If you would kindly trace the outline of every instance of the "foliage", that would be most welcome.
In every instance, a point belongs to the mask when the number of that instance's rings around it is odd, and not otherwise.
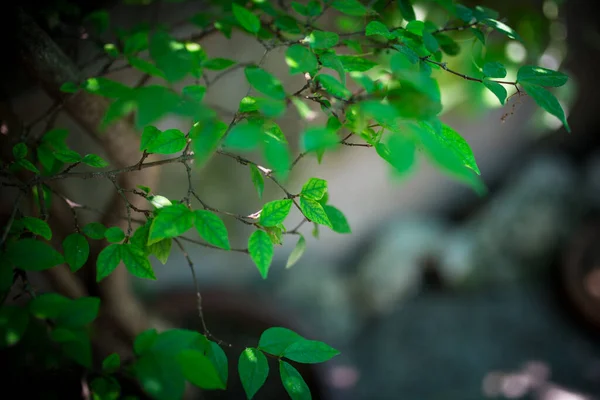
[[[4,296],[19,279],[26,283],[28,271],[44,271],[66,262],[73,273],[89,264],[91,240],[107,242],[93,262],[97,282],[107,279],[122,262],[131,275],[145,279],[156,279],[150,256],[166,264],[174,242],[186,255],[182,242],[191,240],[211,248],[246,253],[253,260],[261,277],[267,279],[276,248],[291,235],[298,239],[285,268],[291,268],[302,256],[309,243],[300,229],[309,222],[316,238],[323,227],[344,235],[352,231],[344,212],[330,202],[327,180],[314,176],[294,191],[285,188],[291,171],[301,159],[315,157],[318,162],[343,146],[365,147],[383,160],[396,175],[407,176],[415,167],[418,150],[443,171],[481,193],[485,193],[476,159],[468,143],[451,127],[439,121],[443,107],[438,78],[447,72],[471,85],[484,85],[503,105],[513,96],[529,95],[542,108],[559,119],[570,132],[562,106],[549,89],[566,84],[566,74],[533,65],[522,65],[515,80],[506,80],[507,70],[499,61],[489,60],[474,77],[453,70],[446,59],[461,53],[493,32],[518,42],[524,39],[492,10],[480,6],[471,8],[448,1],[437,1],[446,14],[445,26],[418,19],[411,1],[312,0],[306,3],[216,1],[204,12],[189,16],[189,21],[200,29],[192,39],[178,39],[162,26],[117,30],[118,41],[101,43],[108,63],[104,71],[110,73],[117,59],[162,83],[131,88],[101,74],[76,82],[63,82],[61,92],[73,94],[84,91],[111,101],[102,123],[103,129],[132,114],[140,136],[142,159],[126,168],[113,168],[97,154],[82,155],[66,145],[67,130],[50,128],[38,142],[19,141],[12,149],[12,158],[1,161],[6,184],[21,190],[10,219],[3,229],[0,252],[0,290]],[[117,372],[124,372],[136,377],[146,393],[157,399],[181,398],[186,382],[207,390],[224,390],[227,386],[227,358],[217,341],[209,334],[177,329],[160,332],[148,330],[135,337],[135,358],[124,363],[116,353],[103,360],[91,386],[96,398],[117,398],[120,390]],[[108,179],[137,170],[157,167],[171,162],[186,165],[188,188],[183,200],[165,198],[146,187],[123,188],[147,199],[151,210],[127,209],[127,230],[94,222],[77,228],[63,239],[60,249],[51,243],[53,233],[47,221],[47,201],[52,200],[51,180],[75,178]],[[42,335],[60,348],[63,359],[92,368],[91,327],[101,304],[97,297],[70,299],[54,293],[41,294],[30,291],[31,301],[23,306],[4,305],[0,310],[0,346],[14,346],[40,321],[48,327]],[[266,357],[278,358],[281,382],[292,399],[311,399],[309,388],[292,363],[324,363],[339,352],[322,342],[307,339],[281,326],[265,330],[256,346],[241,349],[237,370],[249,400],[260,390],[270,372]],[[281,189],[282,198],[264,203],[261,209],[250,215],[240,215],[208,206],[191,187],[191,161],[199,168],[216,154],[248,167],[249,178],[261,199],[267,180]],[[201,39],[214,33],[230,38],[234,29],[257,39],[267,53],[283,47],[289,74],[305,77],[301,88],[289,88],[263,66],[264,55],[257,64],[210,56],[201,46]],[[240,68],[252,91],[242,99],[232,120],[223,122],[202,99],[216,81]],[[288,138],[276,122],[278,118],[295,110],[303,120],[313,121],[320,112],[327,123],[308,126],[299,138],[300,153],[292,157]],[[245,248],[232,248],[224,218],[232,218],[253,227]],[[158,129],[154,124],[170,113],[190,121],[190,131]],[[353,32],[339,32],[319,21],[327,13],[361,25]],[[109,30],[111,20],[106,10],[97,10],[86,17],[85,22],[94,26],[98,34]],[[23,215],[19,203],[27,196],[36,202],[38,215]],[[300,223],[290,229],[289,217],[294,209],[303,217]],[[149,153],[168,156],[160,162],[145,162]],[[135,228],[131,210],[146,217]],[[262,163],[245,157],[248,153],[259,151]],[[456,41],[452,35],[466,32],[467,40]],[[82,164],[98,170],[90,172],[76,171]],[[76,218],[76,207],[63,196],[57,196],[66,201]],[[209,80],[206,70],[221,71]],[[188,78],[195,82],[175,89]],[[153,1],[130,2],[149,6]],[[202,240],[189,239],[188,233]]]

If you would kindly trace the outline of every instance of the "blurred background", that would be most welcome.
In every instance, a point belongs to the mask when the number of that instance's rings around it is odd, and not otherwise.
[[[447,59],[450,68],[472,76],[486,60],[505,63],[509,79],[514,79],[519,65],[534,64],[568,73],[570,81],[556,91],[574,132],[568,134],[556,119],[536,106],[530,98],[513,96],[504,107],[483,86],[437,71],[444,102],[442,120],[464,136],[472,148],[490,193],[485,198],[447,177],[423,160],[408,177],[396,178],[373,150],[347,146],[326,155],[320,166],[313,157],[300,160],[286,187],[296,193],[310,176],[328,180],[330,202],[346,214],[353,233],[342,235],[323,229],[315,240],[308,224],[303,231],[308,241],[305,255],[292,269],[285,269],[286,260],[296,241],[290,238],[278,249],[267,280],[262,280],[247,255],[189,246],[188,252],[196,264],[208,325],[215,336],[235,345],[231,353],[230,393],[203,393],[200,398],[243,398],[234,371],[240,347],[252,345],[267,326],[286,326],[341,350],[342,354],[326,364],[303,370],[314,391],[314,399],[357,399],[462,400],[496,398],[555,400],[586,400],[600,398],[600,145],[598,108],[600,33],[595,2],[580,0],[530,0],[461,2],[469,6],[482,5],[495,9],[524,39],[525,46],[493,32],[485,50],[469,34],[453,33],[463,52]],[[176,26],[175,35],[184,38],[198,28],[183,22],[205,7],[202,2],[164,3],[142,6],[95,0],[91,2],[47,2],[37,10],[45,11],[48,33],[91,76],[103,65],[92,61],[98,50],[81,25],[68,25],[80,15],[102,7],[110,11],[111,27],[126,29],[153,18]],[[174,250],[166,265],[155,263],[156,282],[132,280],[135,293],[149,310],[175,326],[199,329],[194,288],[184,255]],[[266,185],[263,201],[257,199],[247,168],[225,157],[215,157],[202,170],[194,169],[193,184],[208,204],[245,216],[258,211],[264,202],[281,198],[278,187]],[[5,60],[3,110],[29,121],[53,105],[53,100],[15,63]],[[218,34],[209,36],[199,42],[210,57],[225,57],[241,62],[258,62],[264,50],[255,40],[234,29],[231,41]],[[228,122],[249,88],[241,68],[212,86],[204,99]],[[105,210],[114,189],[109,181],[84,180],[65,183],[61,190],[74,202]],[[105,155],[94,139],[66,113],[57,112],[52,125],[70,130],[68,142],[76,151]],[[184,169],[179,163],[162,167],[154,193],[179,199],[188,188]],[[263,67],[280,78],[289,92],[304,85],[301,76],[289,77],[283,48],[270,52]],[[296,154],[298,135],[306,125],[292,109],[279,122]],[[354,31],[361,22],[329,11],[319,23],[339,32]],[[252,228],[226,218],[232,247],[244,247]],[[418,18],[446,23],[435,1],[414,2]],[[276,375],[255,399],[285,399]],[[133,86],[142,74],[122,69],[108,76]],[[156,124],[160,129],[189,129],[188,122],[169,117]],[[94,212],[80,210],[80,224],[98,219]],[[11,205],[12,193],[1,195],[5,208]],[[292,211],[289,227],[302,219]]]

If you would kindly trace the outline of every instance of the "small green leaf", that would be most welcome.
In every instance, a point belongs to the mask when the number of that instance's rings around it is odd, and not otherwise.
[[[153,399],[181,399],[185,397],[186,381],[176,354],[158,354],[150,353],[144,355],[136,360],[130,370],[135,374],[136,379],[147,394]]]
[[[260,171],[256,165],[250,163],[249,167],[251,175],[251,179],[256,190],[258,195],[259,199],[262,199],[262,197],[264,189],[264,179]]]
[[[257,230],[251,234],[248,241],[248,248],[251,258],[257,267],[263,279],[267,278],[268,273],[274,254],[273,244],[267,233],[262,230]]]
[[[342,234],[351,233],[351,229],[346,218],[342,212],[334,206],[328,205],[324,205],[323,208],[328,218],[331,223],[333,231]]]
[[[106,227],[100,223],[98,222],[92,222],[83,227],[83,233],[92,239],[99,240],[104,239],[105,235]]]
[[[305,217],[311,221],[332,228],[332,225],[324,210],[322,205],[316,201],[301,197],[300,200],[300,207]]]
[[[337,147],[339,144],[340,140],[334,131],[321,127],[309,127],[301,134],[303,151],[321,151],[331,149]]]
[[[283,222],[288,215],[291,209],[293,203],[291,199],[285,199],[281,200],[276,200],[265,204],[261,212],[260,217],[260,224],[266,227],[271,227],[276,226]]]
[[[60,264],[64,263],[64,257],[47,243],[33,239],[25,238],[12,243],[7,247],[6,255],[15,267],[19,268],[26,271],[40,271],[48,269]]]
[[[194,224],[195,214],[183,204],[174,204],[169,206],[161,208],[157,216],[154,218],[150,227],[150,231],[147,246],[166,238],[172,238],[181,235],[190,229]]]
[[[258,348],[265,352],[278,357],[281,357],[287,348],[292,344],[298,341],[305,340],[304,338],[295,332],[289,329],[281,327],[272,327],[265,330],[261,335]]]
[[[60,314],[56,319],[56,324],[62,327],[75,328],[84,326],[89,324],[95,320],[98,314],[100,305],[100,299],[97,297],[82,297],[72,300],[63,307]]]
[[[118,243],[124,240],[125,238],[125,234],[121,228],[114,226],[116,227],[111,227],[106,230],[105,233],[105,237],[109,243]]]
[[[291,75],[295,74],[308,72],[312,76],[317,73],[318,66],[318,62],[316,57],[310,50],[303,46],[298,44],[294,44],[287,49],[285,59]]]
[[[223,382],[218,372],[215,367],[207,357],[199,351],[191,349],[187,349],[180,352],[177,356],[178,362],[186,379],[199,388],[210,390],[226,388],[226,382]]]
[[[378,21],[372,21],[366,26],[365,35],[368,36],[373,36],[377,35],[382,36],[388,39],[392,39],[394,36],[390,32],[386,25]]]
[[[106,43],[103,48],[107,55],[111,56],[109,57],[117,58],[119,55],[119,51],[116,45],[111,43]]]
[[[47,240],[49,240],[52,238],[52,234],[51,230],[49,226],[45,221],[38,218],[32,217],[25,217],[21,219],[26,229],[37,235],[41,236]]]
[[[82,235],[78,233],[72,233],[65,238],[62,243],[65,260],[70,267],[71,271],[75,272],[81,268],[86,262],[89,256],[90,247],[86,238]]]
[[[367,59],[365,57],[359,56],[339,55],[338,58],[342,64],[345,71],[350,72],[355,72],[353,71],[361,72],[366,72],[379,64],[375,62]]]
[[[59,149],[61,150],[54,151],[53,154],[56,159],[63,162],[68,163],[73,163],[80,162],[82,159],[81,155],[78,153],[69,149]]]
[[[243,7],[237,4],[232,4],[232,10],[234,15],[236,19],[240,24],[243,28],[252,33],[258,33],[260,29],[260,19],[250,11]]]
[[[567,132],[571,132],[571,130],[563,110],[557,98],[549,91],[540,86],[526,83],[521,83],[522,86],[526,93],[533,98],[536,103],[550,114],[558,118],[564,125]]]
[[[523,41],[519,34],[510,27],[502,22],[489,18],[484,18],[481,22],[488,26],[489,26],[504,34],[509,38],[523,42]]]
[[[262,352],[255,348],[247,348],[241,353],[238,364],[238,372],[245,392],[248,399],[252,399],[257,392],[264,384],[268,376],[269,370],[269,366],[266,358]]]
[[[22,168],[28,170],[37,174],[41,173],[40,172],[37,167],[35,167],[29,160],[22,158],[24,159],[20,159],[16,160],[16,165],[17,165]]]
[[[152,347],[158,336],[158,332],[155,328],[151,328],[142,332],[137,335],[134,341],[134,350],[136,355],[140,356],[146,352]]]
[[[206,87],[199,85],[188,85],[190,86],[185,86],[182,90],[182,94],[191,98],[199,102],[201,102],[206,92]]]
[[[206,210],[195,210],[195,226],[200,236],[209,243],[225,250],[230,250],[230,246],[227,229],[222,220],[216,215],[210,211]]]
[[[117,379],[111,376],[98,376],[100,377],[93,378],[90,383],[90,387],[93,400],[117,400],[121,398],[121,387]],[[129,400],[133,399],[126,397],[122,398]]]
[[[505,78],[507,73],[506,69],[505,69],[504,65],[498,62],[487,62],[483,67],[483,73],[486,77],[493,78]]]
[[[345,14],[352,16],[364,16],[370,13],[370,10],[366,7],[358,0],[334,0],[330,3],[332,7]]]
[[[156,278],[151,265],[144,251],[138,247],[134,246],[131,244],[121,244],[121,257],[128,271],[134,276],[147,279],[156,280]]]
[[[96,10],[87,15],[84,19],[84,21],[88,22],[93,25],[97,32],[98,33],[104,33],[108,29],[109,25],[109,14],[107,10]]]
[[[140,150],[146,150],[151,153],[162,154],[172,154],[180,151],[185,148],[187,141],[183,132],[176,129],[170,129],[163,132],[152,126],[148,126],[144,128],[141,139]]]
[[[322,342],[313,340],[308,340],[304,339],[293,343],[285,349],[283,356],[293,361],[301,363],[321,363],[329,360],[340,353],[339,351]]]
[[[118,353],[113,353],[109,355],[103,360],[102,365],[103,372],[108,373],[112,373],[116,371],[120,368],[120,364],[121,362],[120,357]]]
[[[339,57],[332,51],[328,51],[319,55],[320,62],[324,67],[329,68],[337,72],[342,86],[346,86],[346,71],[344,70],[344,66],[341,61]]]
[[[310,108],[305,102],[296,97],[291,97],[292,102],[296,108],[301,118],[305,120],[314,120],[316,116],[316,113],[312,110]]]
[[[243,151],[255,149],[259,144],[263,133],[260,126],[250,123],[239,123],[232,127],[224,141],[225,146],[235,150],[241,150]]]
[[[308,386],[297,369],[288,363],[282,360],[279,361],[280,367],[280,375],[282,383],[288,394],[292,400],[311,400],[312,398],[309,387]]]
[[[327,191],[327,181],[319,178],[310,178],[303,186],[300,195],[305,198],[318,201],[324,196]]]
[[[306,241],[303,235],[300,234],[299,237],[298,241],[296,245],[290,254],[287,261],[286,265],[286,269],[291,267],[298,262],[301,257],[304,253],[306,248]]]
[[[244,71],[247,80],[254,89],[270,97],[281,100],[285,99],[286,95],[283,87],[280,81],[271,74],[260,67],[254,66],[247,66]]]
[[[29,322],[29,316],[25,308],[5,304],[0,309],[0,349],[16,345],[21,339],[26,332]]]
[[[221,347],[216,343],[212,341],[209,341],[209,346],[205,353],[208,358],[215,367],[217,371],[222,382],[227,386],[228,374],[228,369],[229,369],[227,356]]]
[[[26,144],[22,142],[20,142],[14,146],[12,150],[13,154],[16,159],[20,159],[24,158],[27,154],[28,150]]]
[[[62,351],[66,356],[88,369],[91,369],[92,359],[92,351],[90,338],[86,329],[80,328],[69,329],[65,328],[57,328],[52,331],[51,336],[53,340],[60,344]]]
[[[72,300],[56,293],[46,293],[39,295],[30,302],[29,309],[32,315],[40,319],[56,319],[70,303]]]
[[[103,168],[109,165],[106,161],[99,156],[95,154],[86,154],[81,161],[81,162],[92,167],[99,168]]]
[[[172,202],[167,198],[163,196],[159,195],[155,195],[153,196],[149,196],[148,199],[153,206],[157,209],[172,205]]]
[[[517,75],[517,82],[542,86],[547,87],[559,87],[564,85],[568,80],[568,76],[560,72],[536,66],[526,65],[519,68]]]
[[[80,89],[78,85],[72,82],[65,82],[67,83],[63,83],[60,88],[60,91],[64,93],[75,93]]]
[[[308,43],[312,49],[328,49],[334,47],[339,41],[339,37],[338,33],[315,30],[305,37],[304,42]]]
[[[190,133],[192,140],[196,165],[202,166],[212,155],[217,148],[221,140],[227,129],[227,125],[221,121],[216,121],[212,119],[206,121],[202,121],[195,123]]]
[[[352,94],[350,90],[346,88],[343,84],[334,77],[330,75],[324,74],[319,74],[315,79],[319,82],[326,91],[334,97],[346,100],[350,98]]]
[[[507,91],[503,85],[493,81],[484,78],[483,82],[484,86],[490,90],[498,99],[502,105],[504,104],[507,96]]]
[[[403,18],[407,21],[412,21],[416,19],[415,13],[412,5],[412,1],[410,0],[396,0],[397,4],[401,14]]]
[[[96,267],[97,272],[96,275],[96,281],[99,282],[103,279],[108,276],[116,269],[119,264],[121,260],[121,245],[117,244],[111,244],[103,249],[99,254],[97,258]]]
[[[466,140],[450,127],[443,124],[440,136],[438,135],[439,140],[444,143],[446,147],[456,154],[462,161],[465,166],[471,169],[480,176],[480,171],[477,165],[474,154]]]
[[[172,239],[168,238],[169,239],[164,239],[157,242],[147,247],[148,252],[153,255],[164,265],[167,261],[171,251],[172,245]]]
[[[214,59],[209,59],[205,61],[202,63],[202,67],[207,69],[210,70],[223,70],[228,68],[236,64],[237,62],[233,60],[222,58],[212,58]]]

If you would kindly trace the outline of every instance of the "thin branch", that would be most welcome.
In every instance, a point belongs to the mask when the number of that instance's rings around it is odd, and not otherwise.
[[[223,250],[223,249],[217,246],[207,243],[202,242],[195,239],[190,238],[183,236],[179,236],[178,239],[182,240],[199,245],[205,247],[218,250]],[[231,248],[229,251],[242,253],[249,254],[249,250],[246,248]]]
[[[7,222],[1,238],[0,239],[0,246],[1,248],[4,244],[8,236],[10,230],[13,224],[16,217],[17,211],[18,213],[19,204],[23,195],[23,192],[19,192],[16,199],[15,200],[13,208],[10,216]]]

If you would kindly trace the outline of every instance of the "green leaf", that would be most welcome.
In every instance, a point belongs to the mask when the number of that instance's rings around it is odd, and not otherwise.
[[[286,105],[285,101],[281,100],[277,100],[269,98],[247,96],[243,98],[240,102],[239,112],[243,113],[246,112],[253,112],[257,111],[261,113],[267,117],[271,117],[275,118],[280,116],[284,113],[286,109]]]
[[[306,7],[308,14],[308,16],[314,17],[319,15],[323,12],[323,8],[320,1],[318,0],[312,0],[310,1],[309,1]]]
[[[222,220],[216,215],[210,211],[206,210],[195,210],[195,226],[200,236],[209,243],[226,250],[230,250],[230,246],[227,229]]]
[[[309,44],[312,49],[328,49],[334,47],[339,41],[339,37],[338,33],[315,30],[305,37],[303,41]]]
[[[282,383],[288,394],[292,400],[310,400],[312,399],[309,387],[304,380],[299,372],[290,364],[282,360],[279,361],[280,369],[280,375]]]
[[[183,204],[174,204],[169,206],[161,208],[157,216],[154,218],[150,227],[150,231],[147,246],[166,238],[172,238],[181,235],[190,229],[194,224],[195,214]]]
[[[259,144],[263,133],[261,127],[255,124],[249,123],[240,123],[233,126],[226,137],[224,142],[225,146],[235,150],[249,151],[255,149]]]
[[[286,95],[283,87],[280,81],[271,74],[260,67],[254,66],[247,66],[244,71],[247,80],[254,89],[270,97],[281,100],[285,99]]]
[[[119,51],[116,45],[111,43],[108,43],[104,44],[103,48],[107,55],[111,57],[116,58],[119,56]]]
[[[301,363],[321,363],[329,360],[340,353],[339,351],[322,342],[313,340],[300,340],[293,343],[285,349],[283,356],[293,361]]]
[[[378,63],[367,59],[361,56],[338,55],[338,58],[341,62],[345,71],[350,72],[356,71],[360,72],[364,72],[369,70],[378,65]]]
[[[313,200],[320,200],[324,196],[327,191],[327,181],[319,178],[310,178],[303,186],[300,195],[305,198]]]
[[[29,304],[29,309],[32,315],[41,319],[55,319],[62,313],[65,308],[67,308],[72,300],[56,293],[44,293],[31,300]]]
[[[553,94],[549,91],[540,86],[526,83],[521,83],[521,85],[527,94],[532,97],[537,104],[549,113],[559,119],[564,125],[566,129],[570,134],[571,130],[563,110],[559,102]]]
[[[65,238],[62,243],[65,260],[70,267],[71,271],[75,272],[81,268],[86,262],[89,256],[90,247],[86,238],[82,235],[78,233],[72,233]]]
[[[395,36],[390,32],[386,25],[378,21],[372,21],[366,26],[365,35],[368,36],[373,36],[377,35],[385,37],[387,39],[391,39]]]
[[[382,143],[377,143],[375,146],[377,153],[392,166],[397,174],[403,175],[409,172],[413,166],[415,161],[415,146],[413,142],[404,135],[399,133],[395,133],[390,136],[386,146]]]
[[[346,86],[346,73],[344,69],[344,66],[338,56],[332,51],[328,51],[318,56],[323,67],[329,68],[337,72],[341,82],[342,86]]]
[[[79,297],[81,298],[74,299],[70,301],[65,305],[56,319],[56,324],[62,327],[73,328],[86,326],[95,320],[98,314],[100,305],[100,298],[96,297]]]
[[[256,190],[258,195],[259,199],[262,199],[262,197],[264,189],[264,179],[261,172],[260,171],[256,165],[250,163],[249,168],[251,175],[251,179]]]
[[[65,355],[86,368],[91,368],[92,358],[92,350],[89,335],[85,329],[78,328],[74,329],[61,328],[57,328],[51,332],[52,339],[61,345],[62,350]]]
[[[202,121],[195,123],[190,133],[192,140],[196,165],[203,166],[217,148],[220,141],[227,129],[227,125],[221,121],[216,121],[211,119],[207,121]]]
[[[188,85],[190,86],[185,86],[182,90],[182,94],[191,98],[199,102],[201,102],[206,92],[206,87],[199,85]]]
[[[40,271],[48,269],[65,262],[63,256],[47,243],[33,239],[25,238],[10,244],[7,249],[6,255],[15,267],[19,268],[26,271]]]
[[[99,240],[104,239],[105,235],[106,227],[100,223],[98,222],[92,222],[83,227],[83,233],[92,239]]]
[[[181,151],[185,148],[187,140],[182,132],[176,129],[170,129],[163,132],[152,126],[146,126],[143,131],[140,146],[140,150],[146,150],[151,153],[162,154],[172,154]]]
[[[158,31],[151,36],[149,45],[150,57],[154,60],[156,65],[164,74],[165,79],[171,82],[177,82],[182,80],[191,72],[194,67],[194,60],[191,53],[184,44],[179,42],[166,32],[162,31]]]
[[[117,379],[111,376],[101,376],[95,378],[91,380],[90,386],[92,394],[92,398],[95,400],[117,400],[121,398],[121,387]],[[125,397],[124,399],[133,400],[130,398]]]
[[[208,341],[206,337],[198,332],[186,329],[169,329],[159,334],[157,338],[152,342],[151,352],[157,354],[174,355],[182,350],[189,349],[199,350],[204,352],[208,347]]]
[[[407,21],[412,21],[416,19],[415,13],[412,5],[412,1],[410,0],[396,0],[397,4],[401,14],[403,18]]]
[[[106,161],[99,156],[94,154],[87,154],[82,158],[81,162],[92,167],[99,168],[103,168],[109,165]]]
[[[73,163],[80,162],[82,159],[81,155],[78,153],[69,149],[59,149],[61,150],[54,151],[53,154],[56,159],[63,162],[68,163]]]
[[[159,400],[166,399],[183,399],[184,395],[186,383],[180,363],[177,358],[176,354],[157,354],[151,353],[143,356],[136,360],[132,367],[135,376],[145,392],[149,394],[151,398]]]
[[[276,226],[283,222],[288,215],[291,209],[293,203],[291,199],[285,199],[281,200],[276,200],[265,204],[261,212],[260,217],[260,224],[266,227],[271,227]]]
[[[151,328],[142,332],[137,335],[134,341],[134,350],[136,355],[140,356],[147,352],[153,345],[158,337],[158,333],[155,328]]]
[[[83,89],[90,93],[109,98],[116,99],[128,96],[132,93],[132,88],[116,81],[102,77],[93,77],[87,79],[82,85]]]
[[[327,92],[337,98],[340,98],[346,100],[350,98],[352,94],[350,90],[346,88],[343,84],[331,75],[324,74],[320,74],[315,78]]]
[[[305,340],[304,338],[295,332],[289,329],[281,327],[272,327],[265,330],[261,335],[258,348],[265,352],[278,357],[281,357],[287,348],[292,344],[298,341]]]
[[[228,360],[226,354],[218,344],[212,341],[209,341],[209,346],[205,353],[207,357],[215,367],[218,373],[221,380],[224,384],[226,386],[228,378]]]
[[[97,258],[96,267],[97,272],[96,277],[96,281],[99,282],[103,279],[111,274],[116,268],[119,264],[121,260],[121,245],[117,244],[111,244],[102,250],[99,254]]]
[[[438,135],[439,140],[444,143],[445,146],[459,157],[464,165],[472,170],[480,176],[480,171],[477,165],[474,154],[466,140],[450,127],[446,125],[443,125],[440,135]]]
[[[153,206],[157,209],[159,209],[167,206],[171,206],[173,203],[167,198],[163,196],[159,195],[155,195],[153,196],[149,196],[148,199]]]
[[[16,161],[16,165],[17,165],[24,169],[28,170],[37,174],[41,173],[40,172],[29,160],[25,159],[19,159],[17,160]]]
[[[334,148],[338,146],[340,141],[335,131],[322,127],[309,127],[301,134],[303,150],[308,152],[313,151],[322,151]]]
[[[334,206],[328,205],[324,205],[323,208],[328,218],[331,223],[333,231],[342,234],[351,233],[351,229],[346,218],[342,212]]]
[[[154,64],[138,57],[132,56],[128,56],[127,61],[132,67],[144,73],[149,75],[166,79],[165,73]]]
[[[84,19],[84,21],[89,23],[93,25],[97,32],[98,33],[104,33],[108,29],[109,25],[109,14],[107,10],[96,10],[87,15]]]
[[[300,207],[305,217],[310,220],[318,224],[324,225],[332,228],[332,225],[324,210],[322,205],[316,201],[302,197],[300,199]]]
[[[526,65],[519,68],[517,75],[517,82],[523,84],[523,83],[537,85],[547,87],[559,87],[564,85],[568,80],[568,76],[560,72],[536,66]]]
[[[209,59],[203,62],[202,65],[203,68],[211,70],[223,70],[228,68],[236,64],[237,62],[233,60],[222,58],[212,58],[214,59]]]
[[[47,240],[49,240],[52,238],[52,234],[51,230],[49,226],[45,221],[38,218],[32,217],[25,217],[21,219],[26,229],[37,235],[41,236]]]
[[[287,49],[285,59],[291,75],[295,74],[308,72],[311,76],[315,75],[318,69],[318,62],[316,57],[310,50],[303,46],[298,44],[294,44]]]
[[[226,382],[223,382],[216,368],[206,356],[197,350],[188,349],[182,351],[177,355],[177,359],[181,367],[183,373],[187,380],[197,387],[210,390],[215,389],[226,389]]]
[[[20,142],[14,146],[12,150],[13,154],[16,159],[20,159],[24,158],[27,154],[28,150],[26,144],[22,142]]]
[[[348,15],[353,16],[364,16],[370,13],[370,10],[363,5],[360,1],[356,0],[334,0],[331,2],[331,6],[341,12]]]
[[[252,399],[257,392],[264,384],[268,376],[269,370],[269,366],[266,358],[262,352],[255,348],[247,348],[241,353],[238,364],[238,372],[245,392],[248,399]]]
[[[523,41],[519,34],[510,27],[502,22],[489,18],[484,18],[481,22],[488,26],[489,26],[500,32],[504,34],[509,38],[523,42]]]
[[[502,105],[504,104],[507,96],[507,91],[503,85],[493,81],[484,78],[483,82],[484,86],[490,90],[498,99]]]
[[[262,230],[257,230],[251,234],[248,241],[248,248],[251,258],[257,267],[263,279],[267,278],[268,273],[274,254],[273,244],[267,233]]]
[[[116,227],[111,227],[106,230],[105,233],[105,237],[109,243],[118,243],[124,240],[125,238],[125,234],[121,228],[114,226]]]
[[[164,265],[167,261],[171,251],[172,245],[172,239],[168,238],[169,239],[164,239],[157,242],[147,247],[148,252],[153,255]],[[144,243],[148,242],[146,240]]]
[[[138,247],[128,244],[121,244],[121,257],[128,271],[134,276],[147,279],[156,280],[152,267],[144,251]]]
[[[435,34],[435,38],[439,44],[440,47],[443,52],[450,56],[455,56],[459,54],[461,50],[461,46],[453,39],[450,36],[442,34]]]
[[[118,370],[120,367],[121,362],[120,357],[118,353],[113,353],[109,355],[103,360],[102,365],[103,372],[108,373],[112,373]]]
[[[12,346],[18,343],[26,332],[29,321],[29,316],[26,309],[19,307],[5,304],[0,309],[0,349],[3,348]]]
[[[64,93],[74,93],[78,92],[79,88],[80,87],[76,84],[72,82],[66,82],[62,84],[59,90]]]
[[[299,237],[298,241],[296,245],[290,254],[287,261],[286,265],[286,269],[291,267],[298,262],[301,257],[304,253],[306,248],[306,241],[303,235],[300,234]]]
[[[250,11],[241,6],[237,4],[232,4],[232,10],[234,15],[236,19],[244,29],[252,33],[258,33],[260,29],[260,19]]]
[[[506,69],[505,69],[504,65],[498,62],[487,62],[483,67],[483,73],[486,77],[493,78],[505,78],[507,73]]]

